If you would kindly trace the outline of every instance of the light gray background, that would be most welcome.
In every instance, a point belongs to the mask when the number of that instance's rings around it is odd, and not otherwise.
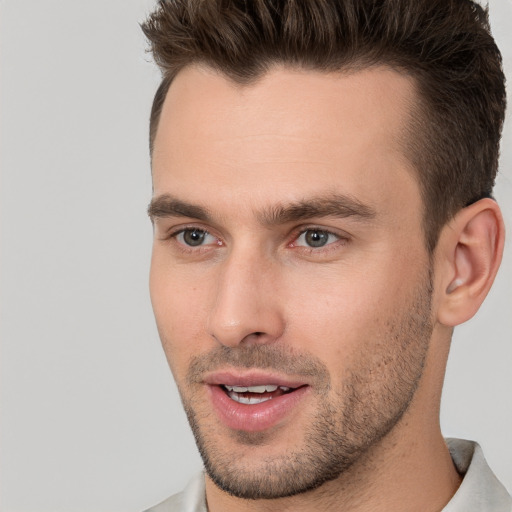
[[[145,211],[151,192],[147,139],[147,115],[160,76],[143,50],[146,46],[138,24],[152,8],[153,0],[2,0],[1,6],[1,301],[1,512],[139,511],[178,490],[201,465],[159,343],[150,308],[147,283],[152,232]],[[457,330],[450,359],[442,411],[444,434],[479,440],[496,474],[512,489],[512,235],[507,244],[504,264],[494,288],[479,316]],[[512,1],[491,0],[492,25],[503,52],[508,76],[512,82]],[[512,121],[509,117],[504,137],[501,171],[496,192],[512,234]]]

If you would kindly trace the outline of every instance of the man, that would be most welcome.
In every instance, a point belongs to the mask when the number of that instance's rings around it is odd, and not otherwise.
[[[438,422],[441,390],[453,327],[473,317],[493,283],[503,252],[504,230],[500,209],[492,197],[505,104],[505,89],[500,54],[490,34],[485,11],[469,0],[300,0],[216,1],[162,1],[143,27],[164,77],[152,109],[150,133],[154,194],[149,209],[155,232],[151,273],[151,297],[161,339],[205,466],[205,474],[197,477],[184,492],[149,510],[156,511],[410,511],[511,511],[512,499],[493,475],[476,443],[443,439]]]

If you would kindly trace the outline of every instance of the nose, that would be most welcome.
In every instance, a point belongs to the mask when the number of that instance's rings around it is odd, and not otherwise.
[[[220,271],[217,276],[216,294],[214,300],[214,304],[210,313],[208,327],[211,336],[219,343],[233,348],[241,344],[258,344],[271,343],[281,337],[285,328],[283,313],[284,306],[279,291],[279,270],[262,256],[232,253],[221,265]]]

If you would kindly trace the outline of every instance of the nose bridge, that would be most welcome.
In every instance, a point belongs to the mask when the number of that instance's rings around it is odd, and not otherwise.
[[[262,252],[248,246],[232,249],[229,255],[222,263],[218,278],[214,303],[210,313],[209,326],[210,334],[220,343],[227,346],[235,346],[243,342],[269,343],[280,336],[284,328],[284,321],[276,292],[278,277],[274,262]]]

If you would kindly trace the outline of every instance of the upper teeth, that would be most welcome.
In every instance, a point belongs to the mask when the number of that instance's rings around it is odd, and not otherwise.
[[[248,387],[242,386],[233,386],[225,385],[225,388],[229,391],[233,391],[237,393],[244,393],[248,392],[253,393],[259,393],[272,392],[277,391],[278,387],[284,391],[288,391],[290,388],[285,386],[269,385],[247,386]]]

